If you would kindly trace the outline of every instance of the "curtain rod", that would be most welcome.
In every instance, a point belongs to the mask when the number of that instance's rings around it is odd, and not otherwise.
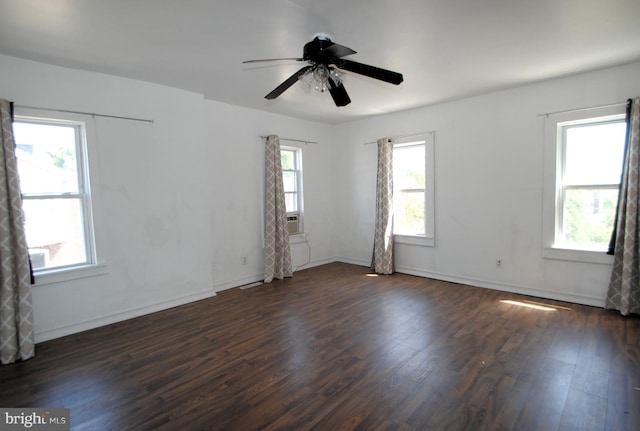
[[[17,105],[16,103],[15,108],[32,109],[57,112],[76,114],[85,115],[89,115],[93,117],[101,117],[126,120],[144,122],[150,123],[154,123],[154,120],[144,119],[138,118],[112,115],[88,112],[59,109],[49,108],[31,106]]]
[[[419,133],[416,133],[408,135],[402,135],[389,138],[391,139],[403,139],[421,136],[424,135],[431,135],[435,133],[435,130],[430,130],[432,131],[427,131]],[[367,142],[363,144],[365,145],[370,145],[378,143],[376,142],[378,141],[375,141],[371,142]]]
[[[622,106],[626,106],[626,101],[622,102],[604,105],[594,106],[574,109],[559,111],[551,112],[547,113],[537,114],[537,117],[541,117],[543,116],[548,118],[549,116],[554,115],[568,113],[584,111],[614,107]]]
[[[319,143],[314,141],[296,139],[290,138],[279,137],[280,140],[288,141],[293,142],[297,142],[307,144],[313,144],[315,145]],[[261,138],[265,139],[269,137],[265,135],[264,135],[260,135],[260,139]]]

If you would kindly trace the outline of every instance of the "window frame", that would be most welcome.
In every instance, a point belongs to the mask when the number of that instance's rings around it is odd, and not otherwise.
[[[430,247],[435,247],[435,132],[429,132],[421,134],[406,137],[396,138],[393,140],[394,154],[396,149],[414,145],[424,145],[425,151],[425,182],[424,186],[425,206],[425,234],[408,234],[404,233],[400,234],[394,233],[394,242],[400,244],[405,244]]]
[[[75,128],[76,148],[76,158],[78,178],[78,193],[42,194],[22,194],[24,200],[51,199],[63,199],[78,198],[82,203],[82,227],[84,236],[86,261],[80,263],[50,268],[34,269],[35,285],[44,285],[93,276],[107,273],[106,252],[104,245],[105,236],[101,229],[102,225],[99,221],[99,185],[98,171],[95,120],[91,121],[85,116],[80,114],[57,112],[53,115],[46,110],[27,108],[16,108],[14,115],[14,123],[24,123],[69,126]]]
[[[606,250],[599,250],[570,247],[562,241],[563,236],[564,204],[563,196],[566,190],[602,188],[617,188],[620,184],[598,184],[566,185],[563,178],[566,164],[566,131],[569,127],[611,123],[625,120],[624,106],[610,106],[596,109],[571,111],[544,117],[544,155],[543,214],[543,258],[602,264],[611,264],[613,257],[606,254]]]
[[[295,198],[297,210],[293,211],[287,211],[287,217],[297,215],[301,234],[304,232],[304,226],[303,222],[304,217],[303,184],[302,177],[303,173],[302,162],[302,148],[294,146],[287,146],[281,145],[280,148],[281,153],[284,151],[293,153],[294,169],[286,169],[282,168],[283,177],[285,172],[290,172],[294,173],[296,190],[295,192],[285,192],[285,194],[295,194],[297,198]]]

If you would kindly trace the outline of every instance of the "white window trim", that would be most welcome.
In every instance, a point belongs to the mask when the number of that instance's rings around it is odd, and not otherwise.
[[[35,286],[48,285],[78,279],[101,275],[108,273],[106,246],[106,235],[104,231],[104,224],[101,218],[101,201],[99,191],[100,180],[98,175],[99,167],[97,158],[98,150],[95,118],[87,115],[63,112],[56,112],[54,116],[48,111],[29,108],[15,108],[15,116],[16,120],[27,120],[82,123],[83,127],[85,144],[78,156],[83,158],[84,179],[89,184],[84,184],[90,191],[87,201],[88,225],[85,229],[93,230],[93,237],[87,241],[87,246],[91,247],[90,253],[94,262],[64,267],[35,271]]]
[[[394,146],[401,146],[409,143],[423,140],[425,143],[425,206],[425,235],[394,234],[394,242],[400,244],[405,244],[418,246],[431,247],[435,247],[435,132],[430,132],[405,138],[394,138]]]
[[[280,150],[293,151],[295,155],[296,177],[297,197],[297,211],[287,212],[287,216],[297,215],[299,221],[300,229],[300,233],[290,235],[290,238],[297,235],[304,235],[304,205],[303,182],[303,169],[302,162],[303,156],[301,147],[293,146],[287,146],[281,145]]]
[[[562,214],[558,206],[558,194],[560,187],[560,178],[561,172],[558,165],[562,162],[562,141],[561,132],[558,127],[559,124],[572,122],[577,123],[590,123],[593,119],[612,120],[624,118],[624,106],[611,106],[595,109],[565,112],[544,117],[543,176],[543,217],[542,233],[543,247],[542,254],[544,258],[580,262],[603,264],[612,264],[613,256],[607,255],[605,251],[598,251],[578,249],[563,248],[554,242],[560,228],[558,218]]]

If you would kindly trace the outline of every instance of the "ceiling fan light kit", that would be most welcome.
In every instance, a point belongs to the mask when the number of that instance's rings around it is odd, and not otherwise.
[[[271,62],[269,61],[290,60],[303,61],[309,63],[292,75],[272,91],[264,97],[270,100],[276,98],[298,81],[302,81],[309,87],[321,92],[329,92],[337,106],[347,106],[351,101],[343,84],[343,74],[340,70],[347,71],[397,85],[403,81],[402,74],[384,69],[356,62],[342,58],[356,53],[356,51],[344,46],[332,42],[326,35],[318,34],[309,42],[304,45],[302,58],[289,58],[254,60],[245,61],[242,63]]]
[[[325,92],[330,90],[329,84],[328,80],[332,80],[334,85],[337,86],[342,84],[342,74],[337,69],[325,66],[326,65],[319,65],[314,69],[308,70],[298,79],[302,82],[309,88],[312,88],[320,92]]]

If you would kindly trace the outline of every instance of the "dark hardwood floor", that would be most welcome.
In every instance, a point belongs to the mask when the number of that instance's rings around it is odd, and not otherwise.
[[[210,299],[37,345],[36,357],[26,362],[0,367],[0,407],[70,407],[72,430],[458,430],[640,430],[640,317],[623,318],[616,312],[403,275],[372,277],[366,268],[337,263],[297,272],[293,278],[245,290],[231,289]],[[552,312],[506,303],[501,300],[541,302],[556,307]]]

